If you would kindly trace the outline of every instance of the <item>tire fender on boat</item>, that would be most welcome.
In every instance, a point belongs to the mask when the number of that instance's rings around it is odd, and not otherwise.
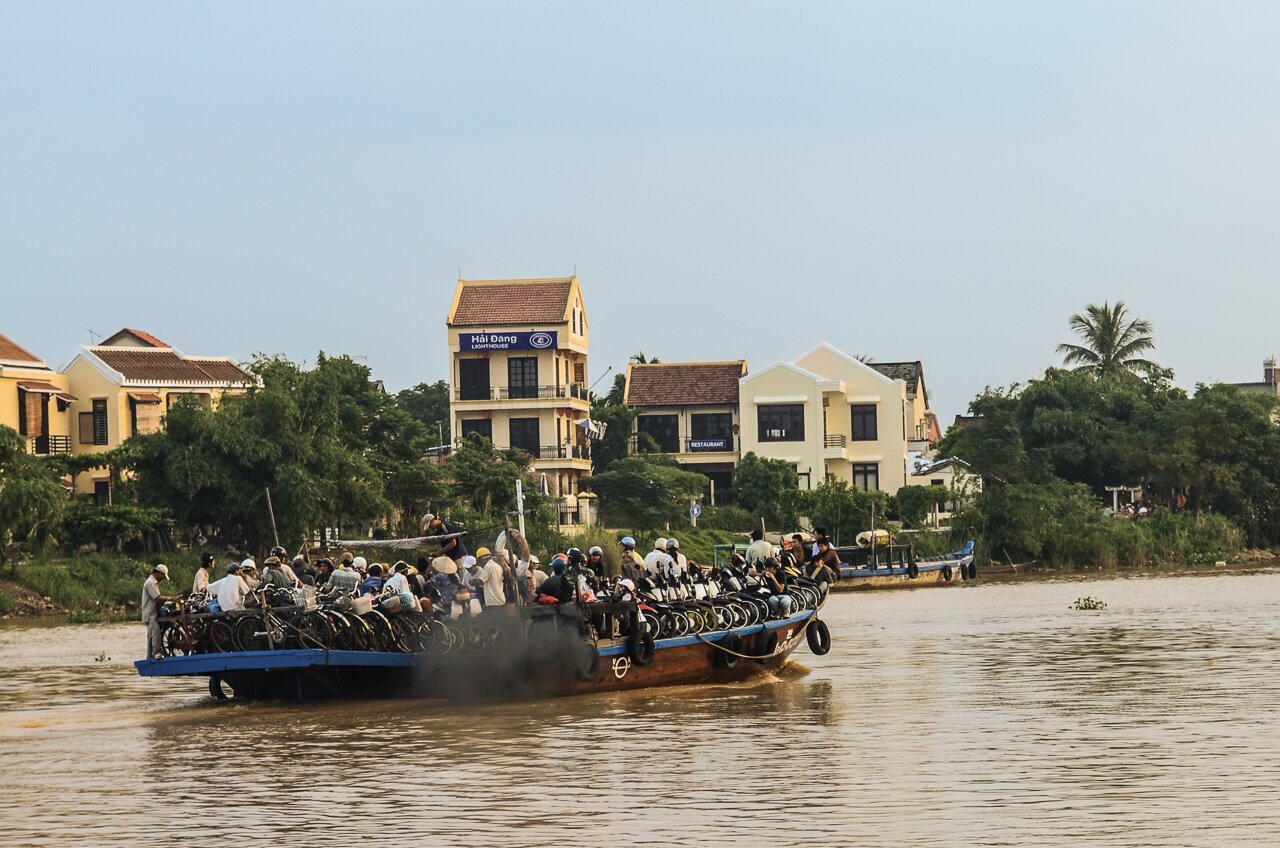
[[[757,637],[754,647],[754,652],[756,661],[762,664],[772,657],[777,648],[778,639],[776,630],[772,629],[766,629]]]
[[[806,640],[811,653],[817,656],[825,656],[831,648],[831,639],[828,626],[820,619],[815,618],[809,624],[806,630]]]
[[[972,580],[976,579],[978,575],[978,571],[976,563],[976,560],[969,562],[967,573],[967,579]]]
[[[714,651],[713,662],[718,668],[731,669],[737,665],[740,659],[736,654],[742,652],[742,641],[736,633],[730,633],[718,643],[718,647]],[[728,653],[730,651],[735,653]]]
[[[919,572],[918,567],[914,560],[908,561],[907,570],[908,579],[917,579]]]
[[[575,675],[581,682],[593,682],[599,677],[601,665],[600,655],[594,643],[584,643],[580,654],[581,658],[575,671]]]
[[[950,565],[944,565],[941,570],[941,575],[944,581],[949,582],[952,580],[953,572]]]
[[[222,680],[220,675],[212,673],[209,677],[209,691],[211,696],[219,700],[227,700],[228,696],[222,688]]]
[[[654,658],[656,648],[653,637],[648,633],[637,633],[631,637],[628,643],[628,651],[633,663],[637,666],[644,667],[650,665]]]

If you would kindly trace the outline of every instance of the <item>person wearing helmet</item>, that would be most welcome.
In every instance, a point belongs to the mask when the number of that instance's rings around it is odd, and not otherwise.
[[[352,567],[362,581],[367,577],[368,569],[368,564],[366,559],[361,556],[356,556],[352,563]]]
[[[660,537],[655,541],[653,550],[646,555],[643,562],[646,573],[651,577],[656,578],[664,576],[669,571],[668,564],[669,556],[667,552],[667,538]]]
[[[587,559],[587,566],[594,577],[596,587],[599,586],[606,576],[606,567],[603,558],[604,553],[602,548],[597,545],[591,547],[588,552]]]
[[[539,598],[544,597],[554,599],[555,604],[566,603],[572,600],[574,592],[572,584],[566,577],[565,572],[568,562],[565,556],[557,554],[551,561],[552,575],[538,586],[536,591]],[[582,552],[578,551],[579,557]]]
[[[382,568],[380,564],[376,563],[368,567],[368,577],[361,583],[358,594],[361,596],[368,595],[379,595],[383,587]]]
[[[687,559],[679,550],[679,541],[675,538],[669,538],[667,541],[667,551],[669,559],[668,566],[670,577],[678,581],[683,579],[688,570],[688,563]]]
[[[623,578],[630,580],[634,583],[642,578],[644,574],[644,562],[635,551],[635,540],[629,536],[625,536],[619,541],[622,549],[621,562],[621,574]]]

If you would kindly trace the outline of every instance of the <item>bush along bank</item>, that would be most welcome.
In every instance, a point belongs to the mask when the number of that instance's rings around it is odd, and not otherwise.
[[[131,620],[138,617],[142,585],[156,563],[163,562],[169,566],[171,583],[161,586],[165,594],[177,594],[189,591],[201,555],[199,551],[181,551],[139,559],[121,555],[96,554],[64,559],[32,559],[4,569],[0,576],[0,617],[22,617],[66,614],[71,622],[90,622]]]

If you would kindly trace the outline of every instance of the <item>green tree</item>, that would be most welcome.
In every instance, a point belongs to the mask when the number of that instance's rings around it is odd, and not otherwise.
[[[433,383],[420,383],[411,388],[400,391],[394,397],[395,406],[407,413],[422,425],[429,441],[428,446],[448,444],[450,429],[450,386],[445,380],[439,380]]]
[[[690,497],[699,495],[707,489],[708,479],[703,475],[683,470],[673,462],[663,462],[643,456],[631,456],[614,461],[607,472],[591,475],[582,484],[600,497],[600,509],[613,526],[627,526],[637,528],[656,528],[669,521],[676,521],[687,515]]]
[[[763,458],[749,451],[740,461],[735,470],[733,483],[734,497],[738,505],[775,527],[793,527],[796,520],[796,493],[798,489],[798,476],[792,465],[781,460]]]
[[[1159,367],[1140,355],[1154,348],[1153,325],[1148,321],[1131,317],[1123,301],[1117,301],[1114,306],[1106,302],[1102,305],[1088,304],[1084,314],[1072,314],[1069,324],[1081,340],[1081,344],[1064,343],[1058,346],[1058,352],[1063,355],[1065,364],[1076,366],[1076,370],[1090,373],[1099,378],[1150,372]]]
[[[899,489],[896,496],[898,516],[904,527],[917,528],[925,526],[935,507],[942,507],[950,496],[945,486],[935,485],[925,486],[906,485]]]
[[[824,528],[832,540],[838,544],[851,544],[858,533],[871,527],[873,514],[877,525],[883,525],[888,517],[888,497],[885,493],[852,487],[848,481],[829,478],[810,491],[797,491],[795,495],[796,509],[807,517],[815,528]]]
[[[16,431],[0,424],[0,565],[6,560],[5,548],[14,540],[39,546],[47,543],[57,530],[67,502],[67,496],[61,485],[58,468],[29,453],[25,439]]]
[[[592,442],[592,455],[593,473],[599,474],[609,469],[613,462],[630,454],[630,440],[637,410],[620,403],[609,405],[599,403],[592,406],[591,419],[607,426],[603,438]]]
[[[446,468],[451,484],[451,492],[455,501],[487,517],[494,517],[515,508],[515,483],[520,479],[528,496],[536,495],[537,486],[529,470],[530,456],[522,451],[503,451],[494,447],[490,440],[474,435],[459,441],[450,455]]]

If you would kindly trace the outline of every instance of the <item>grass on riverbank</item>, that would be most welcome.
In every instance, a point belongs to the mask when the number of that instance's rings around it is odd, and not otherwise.
[[[162,585],[162,592],[175,595],[189,590],[201,552],[185,551],[146,555],[142,558],[112,554],[90,554],[67,559],[40,558],[20,563],[12,573],[6,568],[4,575],[42,598],[46,598],[60,611],[65,611],[74,623],[129,619],[137,615],[143,583],[156,563],[164,562],[169,568],[171,583]],[[8,592],[0,593],[0,616],[19,612],[18,599]]]

